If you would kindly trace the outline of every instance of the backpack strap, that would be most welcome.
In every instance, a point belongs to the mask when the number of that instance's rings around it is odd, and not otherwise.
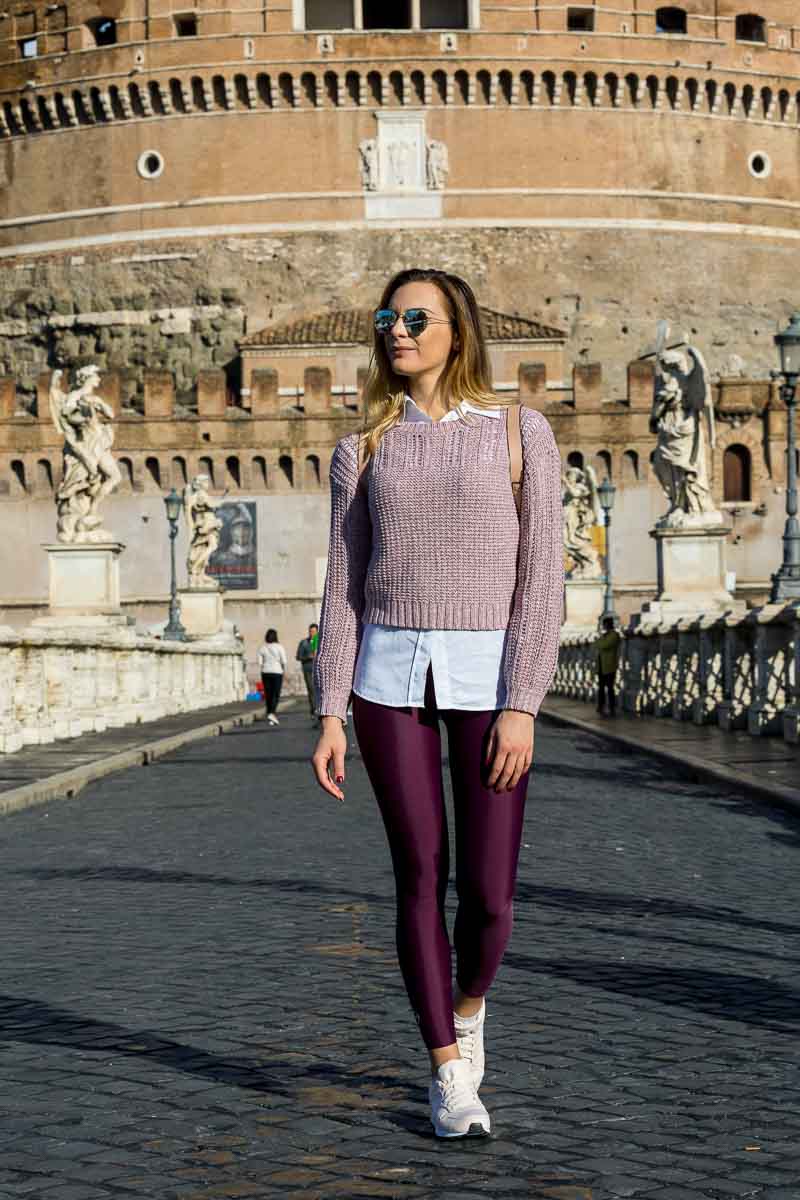
[[[512,404],[506,408],[506,426],[508,446],[511,484],[512,492],[518,515],[521,510],[521,492],[523,465],[520,426],[520,404]]]
[[[360,433],[356,452],[359,463],[359,481],[356,486],[363,489],[367,480],[367,474],[365,468],[368,467],[366,450],[367,446],[367,439]]]

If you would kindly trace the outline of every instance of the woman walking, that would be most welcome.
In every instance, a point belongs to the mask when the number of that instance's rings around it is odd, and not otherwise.
[[[279,643],[276,629],[268,629],[265,635],[265,641],[259,650],[258,659],[264,691],[267,722],[271,725],[280,725],[276,713],[281,691],[284,673],[287,667],[287,657],[284,647]]]
[[[537,410],[512,408],[491,393],[488,359],[474,295],[466,281],[444,271],[410,269],[388,282],[375,313],[374,359],[366,384],[366,431],[339,440],[331,461],[331,527],[315,674],[322,728],[312,763],[320,787],[344,800],[347,707],[351,693],[355,733],[387,833],[395,876],[397,904],[396,945],[405,987],[431,1061],[431,1122],[440,1138],[489,1134],[491,1120],[477,1093],[484,1071],[485,996],[498,970],[512,928],[512,905],[537,711],[556,670],[564,584],[560,458],[550,425]],[[440,717],[446,730],[454,802],[457,908],[453,934],[457,987],[453,990],[450,943],[445,918],[449,852],[441,763]],[[518,415],[523,470],[518,504],[511,484],[513,418]]]

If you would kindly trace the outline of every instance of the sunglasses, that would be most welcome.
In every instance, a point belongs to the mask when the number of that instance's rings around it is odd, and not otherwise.
[[[410,308],[401,314],[393,309],[377,309],[374,315],[374,327],[378,333],[385,334],[391,331],[401,315],[405,329],[410,336],[415,337],[422,333],[429,324],[437,323],[454,324],[453,320],[444,320],[431,316],[424,308]]]

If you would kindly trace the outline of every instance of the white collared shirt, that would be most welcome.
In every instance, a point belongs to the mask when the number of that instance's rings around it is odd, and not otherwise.
[[[432,669],[437,707],[470,710],[494,710],[505,705],[506,692],[502,669],[506,630],[464,630],[410,629],[394,626],[365,623],[355,668],[353,691],[362,698],[394,707],[423,706],[428,664]],[[503,418],[504,408],[480,408],[463,400],[458,406],[445,414],[440,421],[458,421],[467,411],[494,418]],[[430,417],[419,408],[410,396],[406,394],[404,416],[405,421],[431,421]]]

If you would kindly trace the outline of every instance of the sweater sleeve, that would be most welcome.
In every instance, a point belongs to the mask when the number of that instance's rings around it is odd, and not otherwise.
[[[505,708],[528,712],[536,716],[555,675],[558,659],[565,576],[563,553],[563,518],[560,455],[549,421],[534,409],[522,408],[520,417],[523,463],[523,474],[517,578],[503,661],[506,696]]]
[[[335,715],[345,720],[362,632],[361,617],[364,605],[364,585],[371,549],[371,527],[366,494],[358,485],[357,436],[351,435],[338,441],[331,460],[330,475],[331,511],[327,569],[321,609],[318,648],[314,663],[314,684],[318,702],[317,715]]]

